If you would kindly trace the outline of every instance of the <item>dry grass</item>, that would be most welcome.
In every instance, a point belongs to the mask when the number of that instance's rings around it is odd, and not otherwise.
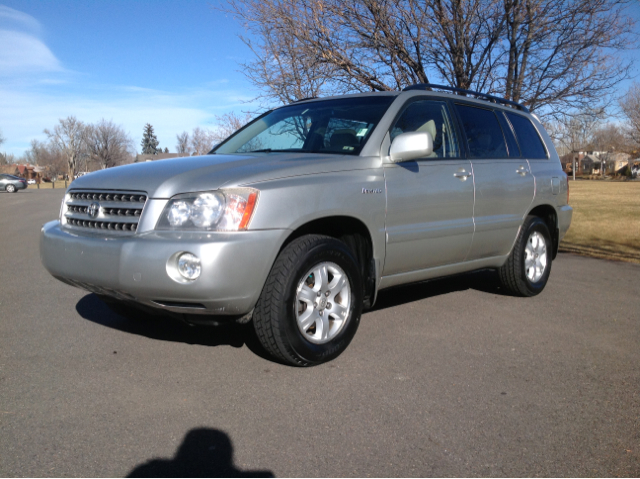
[[[596,257],[640,263],[640,182],[588,181],[570,181],[570,204],[574,209],[571,227],[560,245],[560,251],[571,252]]]
[[[50,189],[54,188],[54,184],[52,183],[42,182],[40,185],[39,189]],[[57,181],[55,184],[55,189],[66,189],[64,181]],[[29,190],[30,189],[38,189],[38,185],[36,184],[34,185],[28,185]],[[67,187],[70,183],[71,182],[67,182]]]

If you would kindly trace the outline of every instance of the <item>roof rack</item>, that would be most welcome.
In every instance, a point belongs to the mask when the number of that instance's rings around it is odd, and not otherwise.
[[[425,90],[438,89],[452,92],[458,94],[470,95],[479,99],[511,106],[522,111],[529,113],[529,110],[523,105],[513,101],[487,94],[463,89],[435,84],[422,83],[412,85],[405,88],[401,91],[418,90]]]

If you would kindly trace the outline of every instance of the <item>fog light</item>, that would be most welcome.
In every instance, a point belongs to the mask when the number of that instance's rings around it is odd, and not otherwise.
[[[178,273],[186,279],[191,280],[195,280],[200,276],[201,272],[201,263],[200,259],[196,256],[190,253],[182,253],[178,258]]]

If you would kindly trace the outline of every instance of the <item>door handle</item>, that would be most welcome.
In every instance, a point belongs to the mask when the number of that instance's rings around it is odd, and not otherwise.
[[[516,173],[522,176],[524,176],[528,173],[530,173],[530,171],[523,166],[520,166],[516,171]]]
[[[465,180],[473,174],[469,172],[469,173],[463,170],[464,171],[454,173],[453,176],[460,179],[464,181]]]

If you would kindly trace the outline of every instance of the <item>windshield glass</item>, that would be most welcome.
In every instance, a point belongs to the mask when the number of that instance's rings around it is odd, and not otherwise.
[[[326,153],[354,155],[359,154],[370,135],[390,104],[396,99],[395,95],[359,97],[293,104],[268,113],[243,128],[212,150],[212,153],[221,154],[260,152],[295,152]]]

